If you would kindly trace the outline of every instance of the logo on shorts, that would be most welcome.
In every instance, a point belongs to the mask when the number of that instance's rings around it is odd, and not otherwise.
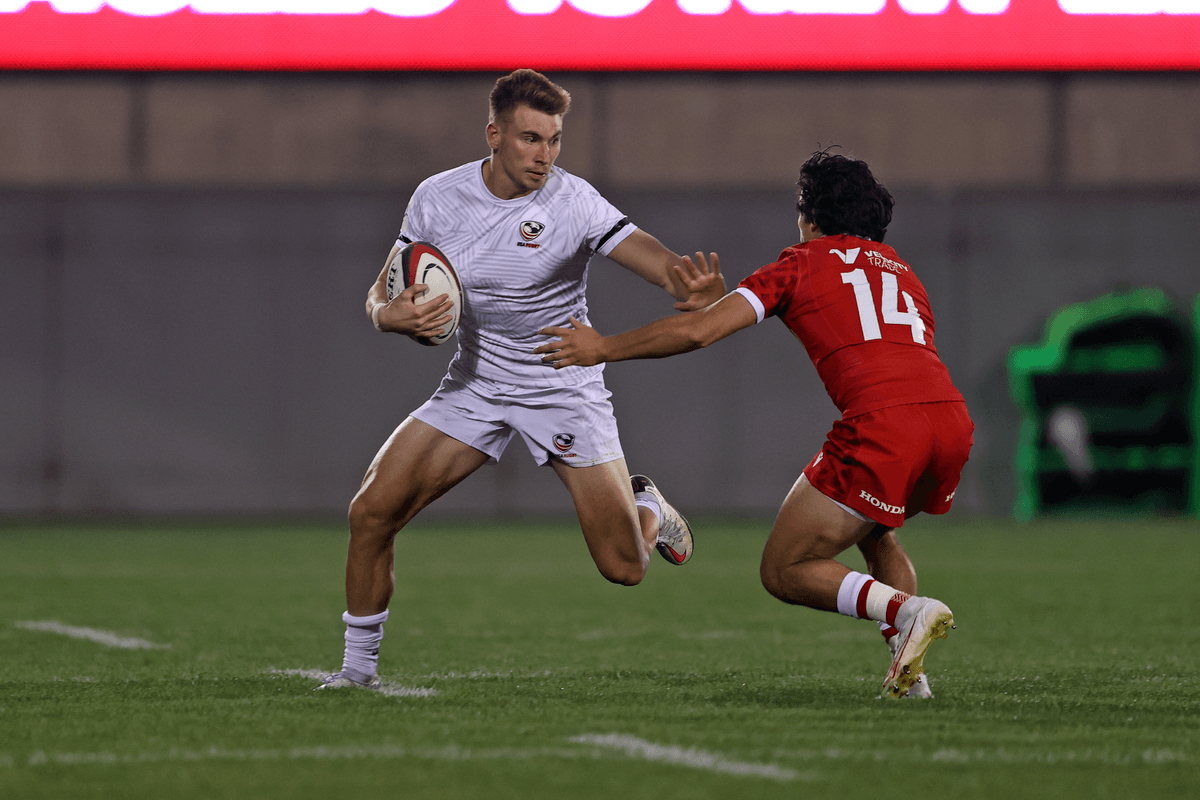
[[[899,506],[888,504],[876,498],[865,490],[860,490],[860,498],[865,500],[872,505],[887,513],[894,514],[905,514],[905,506]]]
[[[564,453],[571,449],[575,441],[575,434],[560,433],[553,436],[553,443],[556,449]]]
[[[537,238],[545,229],[545,224],[537,221],[522,221],[519,226],[519,231],[522,238],[526,241],[531,241]]]
[[[950,503],[954,498],[956,493],[956,489],[955,491],[953,491],[948,495],[946,497],[944,502]]]

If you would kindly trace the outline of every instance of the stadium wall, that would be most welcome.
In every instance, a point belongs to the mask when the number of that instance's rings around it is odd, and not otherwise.
[[[422,177],[484,154],[482,133],[492,75],[276,75],[9,73],[0,79],[0,337],[0,516],[341,514],[378,444],[435,386],[451,353],[376,334],[362,312],[363,297],[394,237],[408,195]],[[1052,310],[1123,284],[1166,286],[1188,302],[1200,289],[1200,76],[1188,74],[922,75],[555,74],[574,94],[560,165],[590,179],[633,219],[677,251],[718,250],[731,285],[796,240],[790,185],[799,163],[818,144],[834,143],[871,163],[899,200],[889,240],[915,267],[931,292],[940,350],[970,402],[979,430],[958,506],[973,513],[1008,513],[1016,417],[1008,399],[1002,364],[1010,344],[1033,340]],[[818,446],[835,413],[801,350],[782,326],[770,322],[705,351],[669,360],[612,365],[607,369],[631,468],[654,475],[682,508],[697,512],[770,513]],[[565,491],[515,443],[503,460],[439,502],[439,511],[503,515],[570,511]],[[669,302],[600,257],[591,274],[592,319],[603,331],[627,328],[670,311]]]

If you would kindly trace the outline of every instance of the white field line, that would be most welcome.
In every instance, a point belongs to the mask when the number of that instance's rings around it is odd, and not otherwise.
[[[1048,764],[1079,764],[1098,763],[1106,765],[1114,765],[1188,763],[1196,761],[1195,757],[1179,751],[1164,749],[1148,749],[1140,753],[1123,753],[1101,750],[1067,751],[1016,752],[1002,748],[994,750],[980,750],[970,751],[954,749],[944,749],[934,752],[930,757],[930,762],[962,764],[972,763],[1013,764],[1027,763]]]
[[[122,637],[113,633],[92,628],[71,626],[55,621],[26,621],[15,623],[15,627],[28,630],[41,631],[60,634],[73,638],[88,640],[111,647],[127,649],[168,649],[169,645],[156,644],[142,639],[130,637]]]
[[[229,749],[214,747],[197,750],[174,748],[164,752],[118,753],[105,751],[91,752],[61,752],[35,751],[22,759],[0,754],[0,767],[85,766],[106,766],[174,762],[230,761],[256,762],[273,761],[323,761],[412,759],[446,761],[525,761],[542,758],[604,760],[611,758],[610,751],[595,746],[597,741],[612,737],[582,736],[568,741],[593,746],[586,748],[465,748],[453,745],[437,748],[408,748],[401,746],[300,747],[287,749]],[[623,748],[616,749],[639,760],[659,761],[675,765],[748,777],[762,777],[785,781],[797,780],[796,772],[771,765],[751,764],[729,761],[718,755],[655,745],[628,737],[617,737],[626,742],[639,742],[642,746],[632,753]]]
[[[523,760],[546,756],[568,758],[587,757],[583,752],[565,749],[528,749],[506,748],[478,749],[462,748],[452,745],[441,748],[408,748],[401,746],[380,745],[331,747],[323,746],[289,748],[229,749],[214,746],[197,750],[177,748],[159,752],[117,753],[104,751],[92,752],[59,752],[35,751],[24,759],[0,754],[0,766],[93,765],[119,765],[176,762],[231,761],[263,762],[268,761],[299,761],[390,760],[412,758],[426,760],[466,761],[471,760]]]
[[[795,771],[777,765],[732,761],[721,755],[691,748],[656,744],[632,736],[617,734],[597,735],[593,734],[573,737],[568,740],[573,743],[617,750],[634,759],[666,763],[732,775],[765,778],[781,781],[795,781],[799,776]]]
[[[439,694],[438,690],[431,688],[413,688],[387,682],[383,682],[378,692],[388,697],[432,697]],[[319,681],[325,678],[330,672],[317,669],[270,669],[268,673],[304,677]]]
[[[952,748],[944,748],[931,752],[903,748],[887,751],[830,747],[822,750],[777,750],[772,754],[778,758],[808,762],[901,761],[911,764],[926,763],[930,764],[1039,765],[1075,764],[1109,767],[1139,764],[1153,765],[1183,763],[1188,764],[1200,761],[1195,754],[1186,751],[1156,748],[1139,751],[1121,751],[1109,749],[1057,750],[1042,747],[1014,749],[1003,748],[963,750]]]
[[[414,759],[436,761],[527,761],[535,759],[606,760],[615,752],[636,760],[650,761],[738,776],[786,781],[810,781],[823,779],[819,770],[802,773],[775,765],[732,761],[718,754],[652,743],[621,734],[597,735],[574,736],[569,742],[587,747],[503,748],[466,748],[455,745],[421,748],[408,748],[395,745],[242,749],[228,749],[215,746],[196,750],[176,748],[157,752],[116,753],[107,751],[83,752],[55,752],[39,750],[22,757],[0,752],[0,769],[19,767],[113,765],[129,765],[176,762],[235,761],[247,762],[381,760]],[[1120,753],[1094,750],[1052,752],[1000,750],[942,751],[916,757],[897,754],[890,757],[910,763],[949,764],[1061,764],[1123,766],[1140,763],[1153,765],[1195,763],[1195,757],[1179,751],[1147,750],[1141,753]],[[837,761],[880,760],[880,751],[833,750],[796,752],[792,755],[808,760]]]

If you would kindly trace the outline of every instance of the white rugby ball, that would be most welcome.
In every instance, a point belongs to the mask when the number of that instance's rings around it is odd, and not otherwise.
[[[415,303],[419,305],[445,294],[451,303],[450,313],[451,319],[438,334],[431,337],[411,337],[425,345],[440,345],[451,339],[457,331],[460,319],[463,299],[462,287],[458,276],[450,261],[441,250],[429,242],[417,241],[409,244],[399,251],[389,266],[386,277],[386,287],[389,300],[393,299],[405,289],[416,284],[424,284],[429,287],[415,298]]]

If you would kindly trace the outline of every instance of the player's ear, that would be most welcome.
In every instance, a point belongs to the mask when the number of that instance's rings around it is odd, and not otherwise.
[[[495,153],[499,148],[501,133],[497,123],[492,119],[487,125],[485,131],[485,138],[490,149]]]

